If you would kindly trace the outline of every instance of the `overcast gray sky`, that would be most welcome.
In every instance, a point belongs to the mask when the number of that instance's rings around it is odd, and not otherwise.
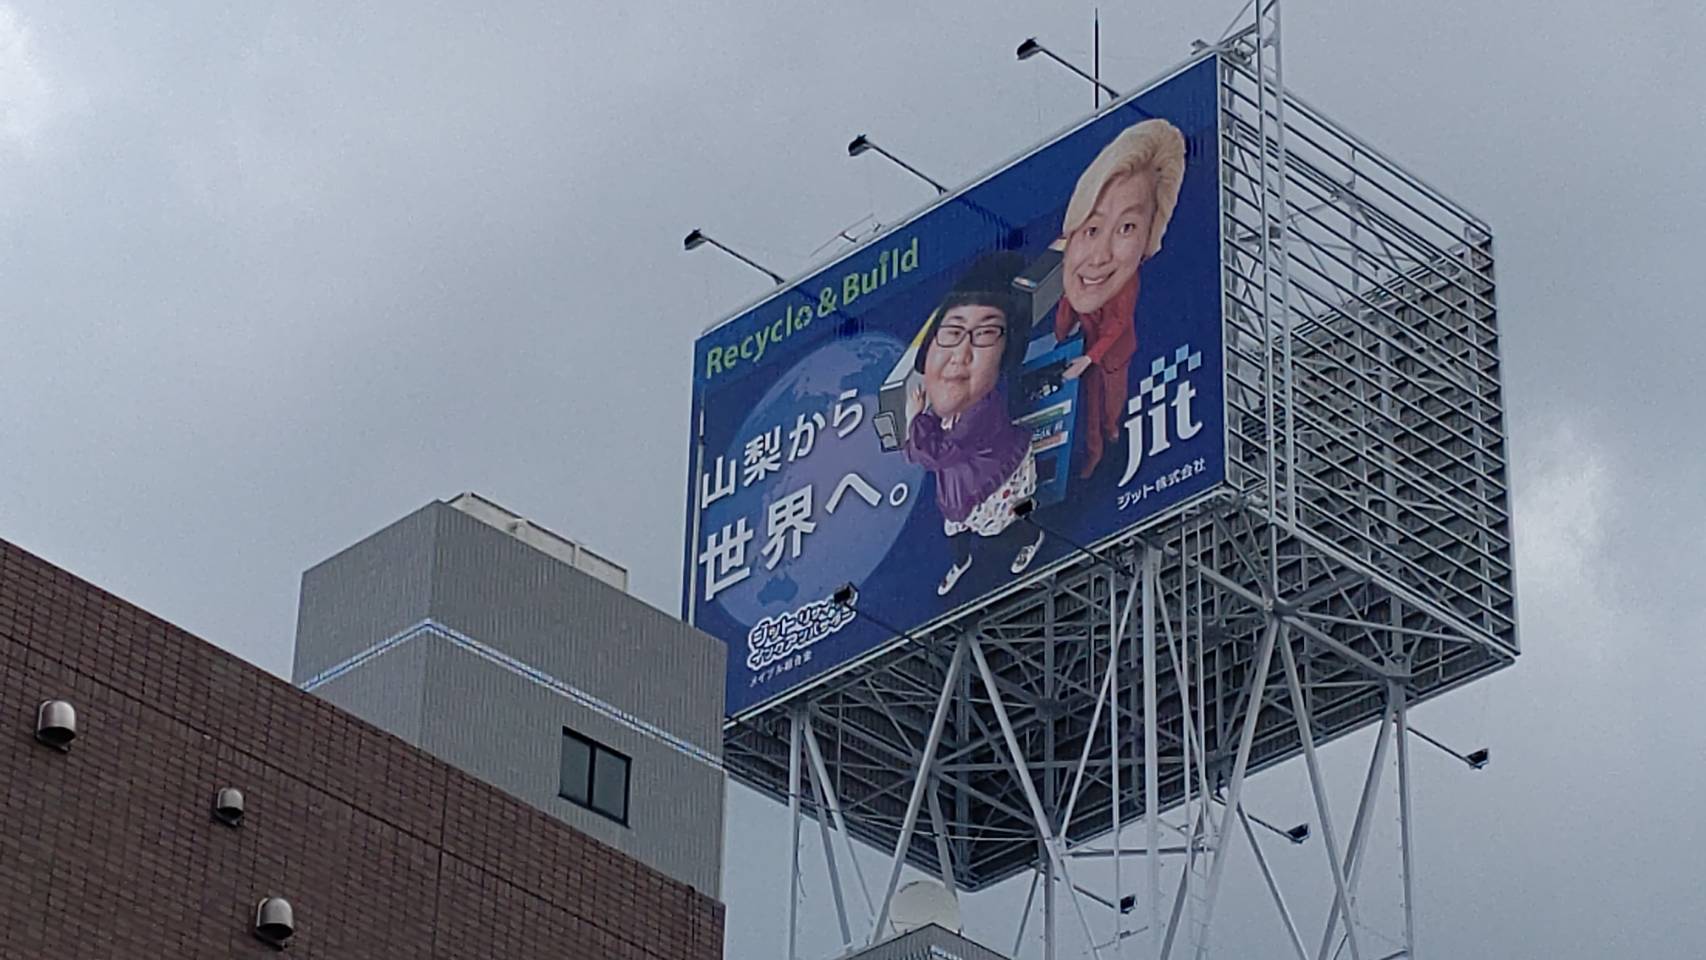
[[[766,286],[762,277],[710,251],[684,255],[680,236],[697,225],[787,274],[842,227],[867,215],[891,223],[928,197],[927,188],[876,158],[847,159],[845,141],[866,131],[942,181],[960,182],[1088,109],[1089,88],[1045,62],[1014,63],[1011,49],[1028,35],[1087,62],[1091,3],[997,4],[130,3],[0,0],[0,534],[276,673],[288,674],[299,571],[426,501],[472,488],[628,564],[641,597],[675,611],[692,337]],[[1417,710],[1416,724],[1463,746],[1490,745],[1495,763],[1475,774],[1436,752],[1417,752],[1418,913],[1427,957],[1696,957],[1706,954],[1699,862],[1706,853],[1706,729],[1689,708],[1706,665],[1700,607],[1706,546],[1698,265],[1706,244],[1706,75],[1699,66],[1706,14],[1697,2],[1292,2],[1286,6],[1286,79],[1309,99],[1487,219],[1496,234],[1525,654],[1516,668]],[[728,836],[729,956],[781,955],[787,824],[779,808],[734,790]],[[1185,56],[1191,39],[1219,37],[1240,2],[1103,3],[1104,75],[1132,87]],[[1228,882],[1217,956],[1278,956],[1280,929],[1250,868]],[[1396,851],[1389,806],[1364,877],[1371,926],[1397,936]],[[1281,824],[1314,819],[1297,763],[1252,781],[1250,806]],[[1273,852],[1317,931],[1328,876],[1315,844]],[[981,894],[967,907],[972,932],[1006,949],[1022,887]],[[836,946],[822,878],[807,877],[808,956]],[[1329,775],[1353,793],[1370,737],[1329,748]]]

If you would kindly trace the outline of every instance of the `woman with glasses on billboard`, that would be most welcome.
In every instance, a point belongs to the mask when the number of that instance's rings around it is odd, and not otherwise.
[[[1004,252],[983,257],[962,277],[934,313],[913,363],[923,382],[907,393],[908,434],[903,450],[907,459],[930,470],[936,478],[936,501],[943,518],[943,529],[954,549],[954,561],[937,586],[937,594],[946,596],[969,568],[981,542],[1002,535],[1018,520],[1013,508],[1036,492],[1036,472],[1029,432],[1013,423],[1005,393],[1005,376],[1016,368],[1025,348],[1023,332],[1011,329],[1019,308],[1012,290],[1013,277],[1025,266],[1022,256]],[[1020,541],[1007,566],[1012,574],[1022,573],[1032,562],[1044,538],[1039,530],[1034,539],[1022,524]]]
[[[1178,199],[1185,168],[1185,141],[1178,128],[1164,119],[1149,119],[1126,129],[1105,147],[1081,175],[1068,204],[1063,223],[1062,299],[1055,316],[1055,337],[1062,342],[1081,329],[1085,339],[1085,354],[1069,363],[1063,375],[1082,379],[1079,424],[1084,449],[1079,478],[1089,478],[1101,460],[1105,446],[1118,441],[1128,398],[1128,365],[1137,347],[1135,310],[1139,294],[1141,266],[1158,252]]]

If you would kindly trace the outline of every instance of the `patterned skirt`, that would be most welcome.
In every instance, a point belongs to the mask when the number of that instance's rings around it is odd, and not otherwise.
[[[950,537],[970,530],[986,538],[1000,534],[1018,519],[1013,512],[1015,505],[1032,496],[1036,489],[1036,468],[1032,452],[1028,448],[1023,460],[996,491],[976,506],[963,522],[944,518],[944,533]]]

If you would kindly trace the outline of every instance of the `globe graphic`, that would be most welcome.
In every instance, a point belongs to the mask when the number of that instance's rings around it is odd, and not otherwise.
[[[740,463],[748,440],[781,427],[782,468],[714,505],[718,525],[744,516],[754,535],[745,555],[752,575],[717,594],[713,601],[739,622],[749,625],[831,595],[843,582],[861,583],[886,557],[918,501],[924,469],[906,462],[900,451],[883,451],[873,423],[879,387],[905,351],[902,342],[878,332],[839,339],[810,353],[781,377],[756,405],[724,455]],[[814,530],[804,536],[799,558],[785,550],[772,570],[765,567],[769,504],[810,486]],[[801,417],[810,422],[817,413],[824,419],[809,453],[789,463],[790,435]],[[855,473],[881,494],[876,506],[850,488],[829,513],[830,500],[849,473]],[[838,402],[844,411],[859,406],[857,427],[839,437],[834,416]],[[846,390],[857,390],[855,398],[840,400]],[[844,417],[842,430],[855,421]]]

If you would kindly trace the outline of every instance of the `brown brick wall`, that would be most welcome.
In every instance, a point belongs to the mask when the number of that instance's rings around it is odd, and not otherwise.
[[[320,958],[550,958],[554,960],[709,960],[722,954],[723,906],[266,673],[0,540],[0,957],[39,960],[268,957],[276,953],[251,935],[254,906],[265,895],[285,896],[295,908],[297,932],[285,955]],[[34,742],[35,707],[48,698],[68,699],[78,711],[79,736],[67,755]],[[245,824],[235,831],[211,821],[211,796],[220,786],[237,786],[248,800]]]

